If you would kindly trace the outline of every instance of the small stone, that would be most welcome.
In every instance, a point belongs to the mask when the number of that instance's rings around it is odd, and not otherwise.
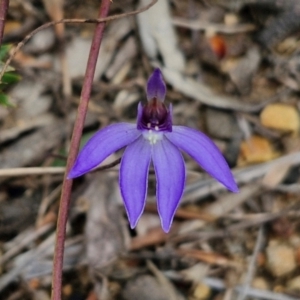
[[[287,290],[290,292],[296,293],[300,293],[300,276],[298,276],[288,281],[287,286]]]
[[[198,300],[205,300],[209,298],[211,293],[211,291],[210,287],[202,283],[199,283],[195,288],[193,292],[193,299]]]
[[[142,275],[129,281],[127,283],[122,293],[122,299],[129,300],[150,300],[154,299],[159,300],[166,300],[170,299],[168,294],[158,282],[154,277],[147,275]]]
[[[259,252],[257,256],[256,263],[258,267],[260,267],[264,266],[266,261],[266,257],[265,253],[261,252]]]
[[[28,284],[31,289],[36,290],[40,287],[40,280],[37,278],[31,278],[33,279],[29,280]]]
[[[297,110],[294,106],[286,104],[280,103],[270,104],[264,108],[260,115],[260,119],[262,124],[266,127],[283,131],[297,133],[299,129],[299,114]]]
[[[285,39],[277,45],[276,44],[276,49],[280,54],[291,55],[297,50],[299,46],[299,42],[297,38],[296,40],[296,37],[289,37]]]
[[[283,285],[279,284],[278,284],[274,286],[273,291],[276,293],[284,293],[285,289],[285,287]]]
[[[296,252],[299,251],[299,266],[300,264],[300,236],[298,234],[294,233],[290,236],[289,241],[289,242],[291,245],[292,246],[297,249]]]
[[[206,121],[207,129],[210,135],[216,138],[225,139],[230,139],[235,136],[239,134],[239,129],[236,121],[232,114],[222,111],[214,109],[208,108],[206,111]]]
[[[66,295],[66,297],[71,295],[73,291],[73,288],[71,284],[67,284],[63,286],[62,292],[65,297]]]
[[[295,251],[296,263],[297,261],[298,266],[300,266],[300,247],[298,246]]]
[[[254,288],[265,290],[269,290],[270,288],[269,284],[266,280],[265,278],[261,277],[256,277],[253,279],[252,286]]]
[[[281,277],[286,275],[290,273],[295,270],[297,266],[296,262],[295,255],[293,248],[287,245],[270,242],[270,243],[266,251],[267,259],[267,266],[270,272],[276,277]]]
[[[228,26],[234,26],[238,24],[240,20],[239,19],[238,15],[237,15],[233,13],[227,13],[224,17],[224,23]]]
[[[262,137],[254,135],[247,140],[242,142],[240,148],[240,153],[238,161],[238,165],[240,166],[257,163],[265,162],[273,159],[277,157],[278,153],[274,150],[270,141],[263,137]]]

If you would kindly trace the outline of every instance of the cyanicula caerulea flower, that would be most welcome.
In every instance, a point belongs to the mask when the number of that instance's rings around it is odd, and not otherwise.
[[[157,184],[156,191],[158,211],[161,221],[162,227],[165,232],[169,231],[176,210],[183,193],[186,174],[184,161],[180,149],[188,154],[208,173],[232,192],[237,192],[238,188],[227,164],[221,153],[214,143],[205,135],[197,130],[182,126],[172,126],[172,107],[167,108],[164,102],[166,88],[160,69],[155,69],[147,84],[147,104],[143,106],[139,103],[138,108],[137,125],[128,123],[117,123],[106,127],[99,131],[89,140],[80,153],[67,178],[73,178],[83,175],[98,166],[108,156],[121,148],[126,147],[121,161],[119,182],[121,192],[131,227],[135,227],[144,210],[147,194],[149,168],[152,161],[155,172]]]

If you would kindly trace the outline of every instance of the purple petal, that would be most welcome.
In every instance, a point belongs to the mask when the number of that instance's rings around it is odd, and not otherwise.
[[[143,123],[142,119],[143,115],[143,107],[141,102],[138,103],[137,114],[137,129],[141,130],[145,129]]]
[[[124,152],[121,162],[120,171],[120,188],[121,192],[124,202],[130,224],[131,228],[135,227],[144,209],[147,193],[149,167],[151,159],[151,147],[149,143],[142,137],[141,137],[128,146]]]
[[[161,101],[163,102],[166,94],[166,86],[163,80],[163,77],[161,72],[160,69],[156,68],[150,77],[147,84],[147,99],[150,100],[154,98],[156,98]]]
[[[77,177],[82,175],[88,172],[100,164],[103,160],[116,151],[126,146],[131,143],[141,135],[141,132],[137,130],[135,124],[125,123],[117,123],[106,127],[95,134],[87,143],[83,148],[79,154],[74,165],[70,171],[68,175],[69,179]]]
[[[157,196],[158,210],[160,216],[162,227],[165,232],[169,231],[176,210],[183,193],[185,181],[185,166],[184,161],[180,152],[175,146],[166,139],[156,143],[153,147],[153,152],[152,156],[157,180],[157,188],[156,192]]]
[[[165,135],[173,144],[187,153],[196,160],[199,165],[208,173],[217,180],[227,187],[230,191],[234,192],[238,192],[238,188],[235,181],[230,169],[222,154],[215,144],[205,135],[197,130],[182,126],[173,126],[173,133],[166,133]]]

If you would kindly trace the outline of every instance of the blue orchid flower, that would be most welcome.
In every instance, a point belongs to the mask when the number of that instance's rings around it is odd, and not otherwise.
[[[121,160],[119,182],[121,191],[131,228],[135,227],[144,210],[147,194],[149,168],[152,161],[157,181],[156,191],[158,211],[163,229],[167,233],[170,229],[173,218],[184,190],[186,174],[184,161],[180,149],[192,157],[204,170],[221,183],[229,190],[233,192],[238,192],[238,188],[228,165],[218,148],[207,136],[197,130],[182,126],[172,126],[172,107],[167,108],[164,102],[166,87],[160,70],[156,68],[147,83],[147,105],[138,104],[137,125],[128,123],[117,123],[106,127],[99,131],[91,138],[80,152],[74,165],[68,175],[69,179],[80,176],[92,170],[111,154],[122,148],[126,147]]]

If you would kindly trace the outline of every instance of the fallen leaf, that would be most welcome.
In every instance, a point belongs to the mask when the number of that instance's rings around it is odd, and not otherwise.
[[[21,27],[21,23],[17,21],[11,21],[9,20],[5,22],[4,33],[4,35],[8,34],[15,31],[16,30],[20,29]]]
[[[299,129],[299,114],[297,110],[294,106],[280,103],[270,104],[264,108],[260,115],[261,124],[266,127],[283,131],[293,132],[295,135]]]
[[[36,59],[35,57],[24,53],[25,52],[19,51],[14,57],[14,61],[22,67],[29,67],[34,68],[47,69],[51,68],[52,64],[50,61],[46,61]]]
[[[219,35],[215,35],[209,38],[209,43],[211,48],[215,54],[219,59],[221,59],[225,56],[226,52],[226,46],[225,41],[223,37]]]
[[[204,300],[209,299],[209,298],[211,294],[211,290],[209,286],[202,283],[198,283],[194,289],[193,294],[195,300]]]
[[[262,184],[265,186],[270,188],[275,187],[280,183],[283,181],[283,180],[287,175],[292,165],[291,163],[282,163],[277,165],[276,165],[268,171],[265,175],[262,180]]]
[[[265,162],[273,159],[277,157],[278,153],[274,150],[270,142],[270,141],[263,137],[253,135],[251,138],[241,143],[240,152],[238,160],[238,164],[239,166],[257,163]]]
[[[268,246],[266,250],[267,262],[266,260],[267,266],[267,267],[273,276],[277,277],[281,277],[286,275],[294,271],[297,267],[294,250],[289,246],[285,244],[281,244],[276,241],[271,241]]]
[[[236,267],[240,265],[235,261],[220,254],[212,252],[208,252],[196,249],[183,249],[181,248],[176,251],[177,255],[193,258],[212,265]]]

